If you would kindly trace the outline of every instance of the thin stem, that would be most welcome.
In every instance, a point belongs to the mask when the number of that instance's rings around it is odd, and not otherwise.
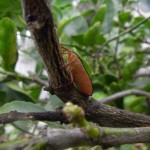
[[[116,67],[117,72],[118,70],[118,77],[122,76],[121,75],[120,67],[117,59],[118,48],[119,42],[119,38],[121,37],[118,37],[116,41],[116,45],[114,55],[114,60]],[[120,29],[119,27],[118,33],[120,34]]]
[[[42,86],[48,86],[46,82],[35,75],[33,73],[29,72],[29,75],[30,77],[25,76],[15,72],[16,73],[10,72],[8,72],[0,70],[0,74],[2,74],[16,79],[20,78],[18,79],[23,80],[33,81],[37,83]]]
[[[140,90],[135,89],[131,89],[131,90],[122,91],[114,94],[108,97],[101,100],[99,101],[102,103],[107,103],[115,101],[123,97],[134,94],[135,95],[148,97],[146,98],[150,99],[150,93]]]

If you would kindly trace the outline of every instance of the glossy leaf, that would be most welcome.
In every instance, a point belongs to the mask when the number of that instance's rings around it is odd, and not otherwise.
[[[79,32],[82,33],[86,31],[87,27],[88,27],[86,22],[83,17],[80,16],[80,15],[76,15],[78,16],[75,16],[71,18],[66,18],[60,22],[58,27],[59,31],[58,29],[58,34],[61,35],[63,31],[68,35],[70,36],[71,35],[75,35]],[[77,23],[78,25],[78,26],[76,25]]]
[[[26,90],[26,91],[22,88],[20,86],[19,87],[17,82],[7,82],[6,85],[6,89],[8,94],[11,99],[15,100],[15,99],[27,101],[32,102],[34,102],[34,99],[31,95],[30,91]]]
[[[73,34],[72,39],[79,44],[84,45],[84,43],[83,39],[84,35],[82,34],[77,34],[79,35],[74,35]]]
[[[7,113],[11,111],[26,112],[43,112],[46,110],[40,106],[36,105],[38,104],[29,103],[31,102],[17,101],[13,101],[15,102],[7,103],[1,107],[0,108],[0,114]]]
[[[92,45],[96,44],[97,39],[99,34],[100,28],[100,22],[96,22],[93,26],[90,27],[88,31],[84,34],[83,40],[85,44],[85,45],[90,46],[94,46]]]
[[[111,0],[107,1],[109,0],[104,0],[104,4],[105,4],[107,9],[105,14],[105,18],[102,25],[101,30],[103,33],[109,33],[111,30],[113,26],[113,19],[115,10],[113,1]]]
[[[53,111],[58,108],[63,107],[63,103],[56,95],[52,95],[51,94],[50,99],[46,105],[45,108],[47,111]]]
[[[94,92],[92,96],[94,99],[99,100],[100,100],[107,97],[108,95],[102,92]]]
[[[119,15],[119,20],[122,25],[124,25],[126,22],[130,22],[131,18],[131,13],[129,12],[120,12]]]
[[[106,10],[106,8],[107,10],[106,5],[104,5],[100,6],[100,7],[97,11],[93,19],[92,20],[92,24],[93,24],[99,21],[100,22],[102,23],[104,21]]]
[[[14,71],[15,65],[17,61],[18,56],[17,49],[16,32],[16,26],[13,21],[8,18],[4,18],[4,19],[0,21],[0,40],[1,38],[0,43],[0,54],[3,60],[1,64],[1,65],[5,70],[10,71]]]

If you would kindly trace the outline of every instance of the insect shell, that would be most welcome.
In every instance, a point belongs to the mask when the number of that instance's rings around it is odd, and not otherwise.
[[[82,62],[78,55],[74,52],[69,50],[69,49],[63,47],[66,51],[67,52],[63,53],[67,55],[66,61],[67,61],[65,65],[70,73],[71,73],[71,77],[73,82],[78,89],[83,93],[89,96],[91,96],[93,92],[91,79],[90,78],[84,67]]]

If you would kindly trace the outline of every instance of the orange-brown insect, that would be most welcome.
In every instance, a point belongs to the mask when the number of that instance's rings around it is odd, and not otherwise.
[[[65,54],[67,54],[67,59],[66,57],[67,63],[61,67],[67,66],[67,68],[71,74],[71,77],[73,82],[80,91],[85,94],[90,96],[90,94],[91,96],[93,91],[92,88],[92,84],[90,78],[83,65],[82,62],[77,54],[68,49],[61,45],[61,49],[62,48],[67,51],[62,53]]]

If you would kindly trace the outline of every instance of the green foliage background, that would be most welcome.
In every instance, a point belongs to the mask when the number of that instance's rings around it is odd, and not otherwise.
[[[150,20],[147,19],[144,23],[140,23],[146,18],[137,11],[137,5],[136,1],[122,0],[78,0],[77,4],[73,6],[73,1],[69,0],[62,1],[60,0],[52,0],[52,7],[53,15],[57,28],[57,33],[60,38],[61,43],[73,50],[80,56],[91,78],[93,85],[93,97],[99,101],[108,96],[117,92],[129,89],[140,89],[150,92],[150,80],[149,76],[144,76],[136,77],[136,73],[140,68],[149,66],[149,47],[150,43],[149,39],[150,35]],[[56,107],[64,105],[56,96],[49,96],[49,98],[41,99],[40,94],[42,90],[42,86],[32,80],[31,76],[27,76],[15,71],[15,67],[18,62],[18,56],[20,49],[18,45],[17,36],[19,33],[22,37],[21,38],[22,42],[27,38],[33,39],[26,35],[27,27],[22,17],[22,13],[20,0],[8,0],[1,0],[0,3],[0,108],[0,113],[5,113],[14,110],[26,112],[32,111],[39,112],[37,111],[54,110]],[[20,121],[9,125],[0,127],[0,134],[3,138],[2,142],[8,142],[12,140],[18,140],[22,134],[27,134],[34,135],[38,125],[38,122],[29,122],[23,123]],[[113,106],[139,113],[148,113],[148,108],[145,97],[130,95],[110,104]],[[29,50],[26,50],[24,53],[32,58],[36,63],[36,68],[34,74],[47,82],[47,77],[44,73],[44,68],[42,62],[34,47]],[[122,150],[137,150],[136,145],[124,145],[113,149]],[[49,121],[48,125],[53,127],[57,126],[62,127],[59,123],[50,123]],[[6,129],[13,126],[13,128],[10,133],[6,133]],[[142,147],[149,147],[143,144]],[[144,48],[145,43],[148,47]],[[83,149],[90,149],[88,148],[80,148]],[[101,149],[97,147],[94,149]]]

